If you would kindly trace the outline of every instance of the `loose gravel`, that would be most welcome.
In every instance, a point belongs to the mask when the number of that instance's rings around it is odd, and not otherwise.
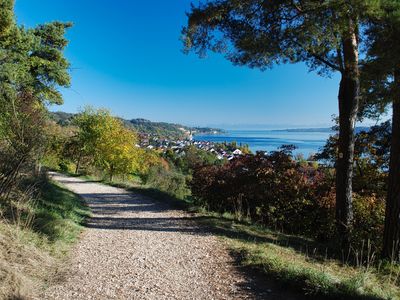
[[[93,215],[88,221],[79,243],[73,248],[70,259],[67,263],[63,279],[46,289],[37,299],[248,299],[293,299],[285,295],[274,293],[267,287],[262,291],[255,291],[252,286],[251,279],[236,267],[234,258],[230,255],[223,242],[194,221],[194,217],[187,213],[171,209],[168,205],[125,190],[58,174],[52,173],[52,179],[61,183],[69,189],[84,198],[92,210]]]

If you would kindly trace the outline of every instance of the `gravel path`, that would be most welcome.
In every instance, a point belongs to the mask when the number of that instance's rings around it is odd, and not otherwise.
[[[235,267],[234,260],[219,239],[197,225],[191,215],[180,211],[172,210],[166,205],[137,194],[133,194],[125,190],[58,174],[52,173],[52,178],[84,198],[92,209],[93,216],[89,221],[80,241],[73,250],[63,280],[47,289],[38,299],[212,299],[291,299],[285,295],[277,295],[269,289],[265,291],[255,291],[252,287],[251,280]]]

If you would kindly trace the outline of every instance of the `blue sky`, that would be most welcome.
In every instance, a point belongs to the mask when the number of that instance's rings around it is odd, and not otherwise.
[[[109,1],[103,0],[16,0],[16,12],[19,23],[31,28],[37,24],[56,20],[71,21],[75,24],[68,34],[70,45],[65,53],[72,64],[72,87],[64,92],[65,104],[52,110],[75,112],[86,105],[109,108],[114,114],[128,119],[139,117],[157,121],[175,122],[190,125],[215,125],[223,127],[240,127],[260,125],[267,127],[326,126],[331,125],[331,114],[337,114],[337,94],[339,79],[337,75],[332,78],[324,78],[309,72],[303,64],[279,66],[264,72],[233,66],[220,55],[211,55],[205,59],[200,59],[193,54],[187,55],[183,54],[180,39],[180,31],[186,20],[185,12],[189,10],[190,1],[184,0],[167,1],[163,0],[144,1],[132,0]]]

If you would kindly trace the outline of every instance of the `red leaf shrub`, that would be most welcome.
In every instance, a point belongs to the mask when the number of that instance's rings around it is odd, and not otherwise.
[[[292,158],[291,152],[284,149],[269,154],[259,153],[238,158],[222,166],[199,166],[194,171],[191,185],[192,193],[198,205],[202,205],[212,211],[233,213],[240,219],[244,217],[250,218],[254,222],[290,233],[302,234],[322,240],[331,239],[335,234],[335,200],[334,177],[331,169],[298,162]],[[368,197],[355,195],[354,206],[355,221],[354,242],[359,243],[362,239],[366,240],[382,232],[383,202],[373,195]]]

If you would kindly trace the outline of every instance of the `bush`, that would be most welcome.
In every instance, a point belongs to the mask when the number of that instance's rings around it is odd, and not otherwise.
[[[385,209],[385,198],[382,196],[378,196],[375,194],[368,195],[370,196],[354,194],[353,201],[354,215],[353,234],[353,243],[355,248],[360,249],[363,243],[366,245],[369,241],[373,247],[372,251],[379,252],[380,246],[382,243],[384,225]]]
[[[69,161],[67,160],[62,160],[58,165],[60,171],[66,173],[71,172],[71,173],[75,171],[75,165]]]
[[[146,184],[153,188],[157,189],[177,198],[182,199],[190,193],[186,183],[187,179],[184,175],[173,171],[167,170],[162,166],[154,166],[149,169],[147,176],[146,174],[145,180]]]
[[[287,152],[283,150],[267,155],[260,153],[254,156],[248,156],[236,159],[222,167],[212,166],[207,166],[196,169],[193,176],[192,191],[198,204],[204,205],[209,209],[221,212],[228,211],[236,214],[239,218],[248,217],[256,222],[286,231],[313,234],[318,234],[312,225],[323,222],[327,215],[326,210],[321,215],[321,210],[325,210],[326,203],[315,201],[316,198],[325,199],[329,196],[331,186],[323,170],[318,170],[311,166],[298,164]]]
[[[191,186],[192,193],[197,204],[205,207],[210,210],[222,213],[227,212],[235,214],[238,219],[247,218],[256,223],[260,224],[289,233],[301,234],[324,241],[330,240],[335,237],[335,201],[334,178],[330,168],[320,167],[293,159],[290,149],[285,148],[280,151],[273,152],[269,154],[259,153],[235,159],[222,166],[202,166],[195,169]],[[377,245],[381,242],[374,237],[383,235],[384,200],[375,195],[363,196],[354,194],[354,224],[353,245],[358,246],[370,239]]]

